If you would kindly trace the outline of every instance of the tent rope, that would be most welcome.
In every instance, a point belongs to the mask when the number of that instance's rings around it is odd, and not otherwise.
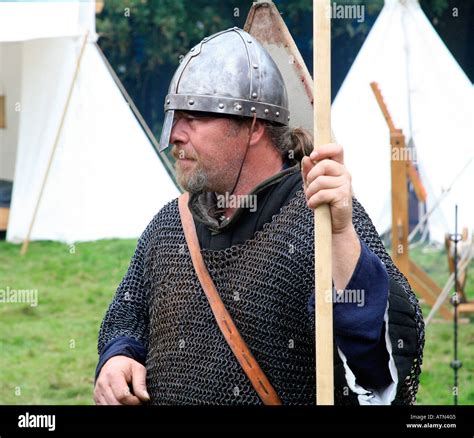
[[[409,235],[408,240],[410,243],[416,235],[418,231],[422,228],[429,218],[439,206],[443,200],[447,197],[455,183],[458,179],[465,171],[473,161],[474,157],[471,157],[470,159],[460,171],[454,178],[451,183],[448,187],[435,201],[433,205],[430,210],[426,212],[424,216],[420,219],[418,223]]]
[[[131,110],[152,144],[157,156],[164,165],[169,175],[178,189],[182,191],[177,181],[173,165],[167,155],[159,152],[159,144],[156,138],[133,101],[133,100],[126,90],[124,86],[112,67],[98,44],[94,43],[104,63]]]

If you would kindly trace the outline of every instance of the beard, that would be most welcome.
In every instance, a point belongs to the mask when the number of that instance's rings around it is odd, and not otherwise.
[[[178,147],[174,146],[173,147],[171,154],[176,160],[174,167],[175,167],[177,181],[184,190],[191,193],[200,193],[208,190],[209,184],[209,176],[196,156],[184,155],[184,151],[178,151]],[[194,160],[194,168],[191,170],[185,170],[180,164],[180,158],[184,158]]]
[[[203,162],[194,151],[186,153],[174,145],[170,154],[176,159],[175,166],[177,182],[184,190],[194,194],[198,194],[204,192],[214,192],[220,194],[224,194],[232,190],[236,182],[235,179],[238,174],[242,164],[241,157],[237,154],[233,154],[224,161],[220,160],[215,162]],[[193,168],[187,168],[179,162],[180,158],[194,160]]]
[[[208,190],[209,180],[208,175],[206,172],[198,162],[196,162],[195,169],[186,173],[181,168],[177,162],[176,165],[176,174],[178,182],[182,188],[186,191],[194,194],[203,192]]]

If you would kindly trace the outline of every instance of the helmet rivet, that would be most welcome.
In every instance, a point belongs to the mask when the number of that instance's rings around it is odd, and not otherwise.
[[[277,111],[276,114],[276,115],[278,118],[280,114],[281,113]]]
[[[236,30],[240,29],[236,26],[232,29]]]
[[[192,49],[191,47],[191,52],[194,52],[195,50],[194,46]]]
[[[252,42],[252,40],[248,39],[247,41],[250,45]]]
[[[253,64],[253,68],[256,69],[258,69],[258,65],[257,64]]]
[[[256,108],[255,107],[251,107],[251,112],[255,113],[256,112]]]
[[[203,42],[207,42],[208,38],[207,37],[203,39]]]
[[[242,110],[242,105],[238,104],[237,103],[234,107],[236,111],[238,111]]]
[[[169,105],[170,104],[170,100],[168,99],[166,103]]]
[[[218,105],[220,109],[224,109],[224,105],[225,104],[221,103]]]
[[[194,100],[190,99],[192,100],[189,100],[188,104],[190,105],[194,105]]]
[[[269,114],[269,110],[267,109],[265,109],[264,112],[265,114]]]
[[[288,115],[288,120],[289,122],[290,118]]]
[[[253,98],[257,98],[257,96],[258,96],[256,92],[253,92],[252,95]]]

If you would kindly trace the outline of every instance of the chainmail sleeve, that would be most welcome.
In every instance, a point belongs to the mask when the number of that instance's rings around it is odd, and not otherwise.
[[[145,274],[145,260],[151,237],[155,227],[156,216],[146,229],[140,238],[126,274],[122,280],[110,305],[101,324],[98,341],[98,351],[100,355],[106,344],[115,339],[123,336],[132,338],[138,341],[146,348],[148,344],[148,318],[147,299],[149,287],[147,277]]]
[[[424,342],[424,323],[421,310],[416,296],[412,290],[406,278],[397,268],[388,254],[372,222],[361,204],[353,197],[353,223],[358,234],[364,241],[372,252],[376,254],[386,267],[390,282],[389,291],[389,334],[392,346],[392,353],[396,365],[399,382],[397,389],[397,394],[393,404],[414,404],[416,400],[416,395],[418,388]]]

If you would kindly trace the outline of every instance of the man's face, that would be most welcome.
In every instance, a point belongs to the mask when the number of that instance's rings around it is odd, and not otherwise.
[[[243,125],[226,118],[218,118],[203,114],[188,112],[176,112],[174,124],[170,136],[170,141],[173,145],[172,154],[176,160],[175,168],[179,184],[187,191],[194,193],[205,191],[210,191],[223,194],[232,190],[240,168],[248,138],[248,129]]]

